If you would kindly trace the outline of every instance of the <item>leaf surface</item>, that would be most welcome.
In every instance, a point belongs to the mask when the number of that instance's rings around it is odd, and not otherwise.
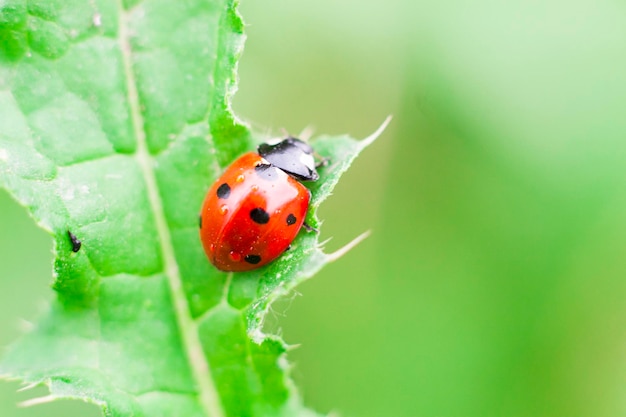
[[[205,193],[224,167],[259,141],[230,111],[230,98],[235,91],[236,65],[244,40],[243,25],[234,0],[141,1],[11,0],[0,2],[0,185],[6,188],[55,239],[54,288],[57,296],[34,330],[15,343],[0,362],[0,370],[5,377],[49,385],[52,398],[78,398],[101,404],[106,416],[226,416],[315,415],[304,407],[290,381],[284,341],[262,333],[263,319],[270,303],[334,258],[320,251],[316,233],[301,232],[288,254],[264,268],[247,273],[229,274],[217,271],[207,261],[198,238],[198,211]],[[332,162],[322,169],[320,181],[310,186],[314,198],[307,221],[316,227],[315,209],[330,193],[337,180],[368,141],[358,142],[344,136],[317,138],[313,145]],[[81,249],[74,253],[69,233],[81,241]]]

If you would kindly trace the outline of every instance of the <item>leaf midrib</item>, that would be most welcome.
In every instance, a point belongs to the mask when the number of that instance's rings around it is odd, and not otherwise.
[[[173,306],[183,345],[192,374],[197,387],[199,401],[205,415],[211,417],[225,417],[209,365],[203,351],[198,332],[197,324],[192,318],[184,289],[162,203],[153,166],[153,160],[149,152],[146,139],[146,134],[143,128],[144,122],[141,112],[136,80],[132,65],[132,52],[128,29],[128,12],[124,9],[122,0],[118,0],[118,40],[123,62],[128,99],[134,133],[137,143],[137,149],[135,157],[141,169],[146,185],[150,204],[155,219],[164,265],[164,270],[167,277],[172,297]]]

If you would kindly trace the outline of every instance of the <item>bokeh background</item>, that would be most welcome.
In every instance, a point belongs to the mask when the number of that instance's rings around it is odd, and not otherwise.
[[[491,0],[254,1],[242,0],[241,11],[248,25],[248,40],[240,68],[240,88],[234,103],[235,111],[261,132],[298,131],[311,124],[320,133],[346,133],[365,138],[391,113],[395,118],[381,139],[363,153],[322,208],[322,238],[334,237],[326,249],[335,250],[368,228],[372,236],[275,307],[269,325],[280,331],[288,342],[302,345],[291,353],[295,376],[307,404],[322,412],[336,411],[347,417],[614,416],[626,415],[626,4],[616,0],[499,1]],[[43,310],[50,297],[51,241],[5,193],[0,194],[0,345],[6,345]],[[14,403],[46,391],[15,394],[18,384],[4,383],[0,385],[0,416],[99,416],[96,406],[74,402],[62,402],[25,409],[15,408]]]

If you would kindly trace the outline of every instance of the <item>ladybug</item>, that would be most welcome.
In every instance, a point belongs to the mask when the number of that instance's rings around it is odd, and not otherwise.
[[[273,261],[288,249],[303,225],[308,229],[314,230],[304,222],[311,196],[310,191],[299,181],[316,181],[319,177],[312,146],[298,139],[289,137],[276,144],[261,144],[257,149],[257,153],[249,152],[236,159],[212,186],[205,197],[200,216],[200,237],[207,256],[213,265],[223,271],[244,271],[256,269]]]

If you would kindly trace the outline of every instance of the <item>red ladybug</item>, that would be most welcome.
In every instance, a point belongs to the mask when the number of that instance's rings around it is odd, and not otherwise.
[[[206,253],[212,264],[222,271],[245,271],[258,268],[274,260],[286,251],[304,223],[310,199],[310,191],[298,181],[314,181],[318,179],[312,146],[298,139],[290,137],[274,145],[262,144],[257,149],[258,153],[250,152],[243,155],[233,162],[213,185],[206,195],[200,217],[200,236]]]

